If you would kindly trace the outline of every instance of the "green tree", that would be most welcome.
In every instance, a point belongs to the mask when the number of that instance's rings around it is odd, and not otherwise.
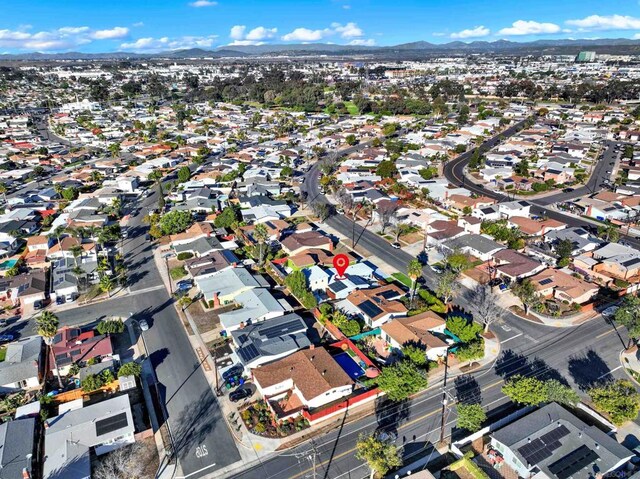
[[[104,335],[115,334],[119,334],[124,332],[125,326],[123,322],[119,320],[103,320],[97,325],[96,329],[98,333]]]
[[[480,337],[460,346],[455,353],[457,358],[461,362],[469,362],[484,358],[485,350],[484,338]]]
[[[55,355],[52,350],[53,341],[58,332],[59,320],[56,315],[49,311],[45,311],[36,318],[37,332],[43,339],[49,350],[49,357],[52,358],[57,375],[58,384],[61,390],[63,387]]]
[[[401,401],[427,387],[428,382],[424,372],[409,360],[403,360],[383,368],[381,374],[375,379],[378,386],[387,396],[391,401]]]
[[[422,276],[422,264],[416,259],[412,259],[409,263],[407,267],[407,271],[408,275],[411,280],[410,301],[410,308],[412,308],[416,291],[418,279]]]
[[[626,295],[623,299],[619,307],[614,316],[615,321],[623,325],[627,330],[630,338],[636,341],[640,338],[640,297],[633,295]]]
[[[294,271],[285,278],[285,284],[296,298],[300,301],[305,308],[312,309],[317,306],[317,301],[314,296],[309,290],[307,283],[306,277],[302,271],[298,270],[299,271]]]
[[[142,371],[142,365],[134,361],[126,363],[122,365],[118,371],[118,377],[127,376],[132,376],[139,377]]]
[[[481,429],[482,425],[486,420],[487,416],[484,410],[480,404],[470,404],[458,403],[456,407],[457,411],[457,427],[473,433]]]
[[[108,150],[110,151],[112,157],[116,158],[117,157],[118,157],[121,151],[121,145],[118,143],[113,143],[108,146]]]
[[[188,166],[182,166],[178,171],[178,182],[183,183],[188,182],[191,176],[191,172]]]
[[[79,192],[77,188],[73,187],[69,187],[62,190],[62,196],[64,200],[68,201],[72,201],[78,198]]]
[[[457,274],[448,269],[438,276],[435,291],[436,295],[441,298],[447,310],[448,310],[450,302],[452,301],[458,289]]]
[[[522,301],[524,308],[525,314],[528,314],[529,308],[534,306],[540,303],[540,296],[536,290],[534,285],[529,279],[525,279],[511,288],[512,293]]]
[[[383,178],[394,178],[398,171],[393,161],[389,160],[382,160],[378,165],[376,169],[376,174]]]
[[[458,337],[462,342],[467,343],[476,339],[483,328],[480,324],[470,321],[466,318],[461,316],[452,316],[447,319],[445,328]]]
[[[383,135],[388,136],[392,135],[396,132],[398,128],[398,124],[394,123],[387,123],[382,127],[382,131]]]
[[[562,404],[574,405],[580,402],[580,398],[577,392],[555,379],[550,379],[545,381],[545,385],[547,397],[547,402],[556,402]]]
[[[352,146],[357,144],[359,142],[354,134],[350,134],[346,136],[345,141],[346,141],[348,145]]]
[[[375,476],[384,477],[390,470],[402,466],[402,460],[400,452],[394,443],[374,433],[370,435],[362,434],[360,435],[356,444],[356,457],[366,462],[371,472],[371,479]]]
[[[620,238],[620,229],[614,225],[605,225],[603,226],[599,226],[597,230],[599,238],[603,239],[608,242],[612,242],[617,243]]]
[[[471,266],[468,256],[464,253],[458,250],[454,250],[454,251],[447,255],[445,261],[446,267],[457,274],[458,274],[467,269]]]
[[[596,408],[600,411],[606,413],[614,424],[618,426],[628,421],[631,421],[636,419],[640,410],[640,395],[630,380],[618,380],[604,385],[592,388],[588,392]]]
[[[161,217],[158,223],[159,228],[163,235],[171,235],[183,232],[190,227],[193,222],[192,214],[188,211],[183,211],[175,210],[167,213]]]
[[[545,382],[535,377],[525,377],[517,375],[512,377],[506,382],[502,388],[502,392],[514,402],[525,405],[538,405],[547,402],[548,399],[546,386]]]
[[[214,223],[216,227],[221,228],[228,228],[237,223],[240,217],[240,214],[238,210],[235,206],[226,206],[219,215],[215,217]]]
[[[114,282],[111,278],[111,277],[105,274],[100,278],[99,285],[99,287],[101,291],[105,292],[109,295],[107,296],[110,297],[111,293],[115,287],[116,286]]]
[[[422,367],[426,365],[427,362],[426,349],[419,344],[407,344],[402,347],[402,353],[403,357],[407,359],[411,362],[417,366]]]
[[[560,260],[566,259],[570,259],[572,255],[573,251],[573,243],[569,240],[566,239],[562,240],[558,240],[555,246],[555,251]]]

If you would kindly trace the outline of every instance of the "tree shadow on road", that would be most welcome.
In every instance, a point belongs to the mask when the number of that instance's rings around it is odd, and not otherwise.
[[[555,379],[565,385],[569,385],[566,379],[555,369],[549,366],[544,360],[537,358],[531,359],[512,350],[505,350],[498,359],[495,366],[495,372],[505,380],[517,375],[537,378],[543,380]]]
[[[478,404],[482,402],[482,395],[480,386],[475,378],[470,375],[456,376],[454,383],[456,392],[456,396],[459,402],[465,404]]]
[[[602,358],[592,349],[585,354],[580,356],[573,356],[569,358],[568,365],[568,370],[573,380],[582,391],[586,391],[598,383],[610,381],[612,378],[610,368]]]
[[[397,435],[399,427],[407,421],[410,416],[410,401],[407,400],[396,402],[390,400],[385,397],[380,397],[376,399],[375,408],[376,418],[378,426],[377,431],[390,433]]]

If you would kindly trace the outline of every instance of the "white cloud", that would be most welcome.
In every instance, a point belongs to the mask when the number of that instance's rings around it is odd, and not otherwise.
[[[27,31],[31,28],[24,26],[15,30],[4,29],[0,31],[0,48],[12,50],[41,51],[69,50],[92,42],[95,40],[107,40],[111,39],[122,38],[128,35],[129,29],[125,27],[114,27],[110,29],[95,30],[87,26],[67,26],[52,30],[35,32]]]
[[[278,31],[277,28],[268,28],[260,26],[248,31],[246,25],[236,25],[231,28],[229,36],[234,41],[228,45],[235,46],[258,45],[265,43],[265,40],[274,39]]]
[[[636,33],[633,37],[633,39],[640,39],[640,33]]]
[[[475,38],[488,36],[491,33],[489,29],[483,26],[477,26],[471,29],[466,29],[459,32],[451,33],[450,37],[454,39],[458,39]]]
[[[136,22],[131,25],[134,27],[142,27],[144,26],[144,22],[140,21],[141,22]]]
[[[140,38],[132,42],[125,42],[120,45],[121,50],[140,52],[154,52],[168,50],[174,50],[192,48],[209,48],[213,46],[217,38],[217,35],[212,35],[208,36],[186,36],[173,38],[165,37],[158,38],[150,37]]]
[[[216,1],[202,0],[197,0],[195,1],[190,3],[189,5],[196,8],[208,7],[217,6],[218,3]]]
[[[343,26],[338,23],[332,23],[332,27],[336,32],[340,34],[342,38],[355,38],[363,36],[364,32],[354,22],[350,22]]]
[[[342,8],[346,10],[350,10],[351,9],[351,5],[350,5],[346,4],[348,5],[343,5]]]
[[[92,38],[100,40],[103,39],[117,39],[125,37],[129,34],[129,29],[125,27],[115,27],[111,29],[99,30],[92,33]]]
[[[282,40],[287,41],[312,42],[321,40],[329,36],[333,35],[333,31],[329,29],[317,30],[313,30],[300,27],[302,28],[297,28],[282,37]]]
[[[366,46],[375,46],[376,44],[375,40],[373,39],[354,39],[349,42],[349,45]]]
[[[364,36],[364,32],[355,22],[349,22],[343,25],[334,21],[328,28],[314,30],[302,27],[297,28],[281,37],[283,41],[313,42],[322,40],[334,36],[339,36],[344,39],[357,39]]]
[[[511,36],[524,35],[551,34],[560,32],[561,28],[557,25],[553,23],[549,23],[532,21],[520,20],[513,22],[512,26],[501,29],[498,33],[500,35]]]
[[[606,16],[596,15],[592,15],[581,19],[566,20],[566,24],[577,27],[582,31],[601,30],[617,30],[640,29],[640,18],[630,17],[632,16],[614,15]]]

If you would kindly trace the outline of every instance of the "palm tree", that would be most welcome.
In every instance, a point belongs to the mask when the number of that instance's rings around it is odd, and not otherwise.
[[[108,293],[108,297],[110,298],[110,294],[113,289],[114,289],[115,285],[111,278],[107,275],[105,273],[100,279],[99,287],[103,292],[107,292]]]
[[[55,237],[57,241],[57,242],[59,246],[61,242],[61,238],[62,234],[64,234],[66,230],[64,226],[57,226],[49,235],[49,237]]]
[[[422,276],[422,264],[416,259],[414,259],[409,262],[407,269],[408,275],[412,281],[410,295],[410,307],[412,307],[415,294],[417,287],[417,282],[418,278]]]
[[[75,267],[78,267],[78,258],[82,255],[83,249],[81,245],[77,244],[70,247],[70,251],[73,256],[75,265]]]
[[[116,216],[120,216],[120,214],[122,206],[122,200],[118,197],[114,197],[111,203],[111,208],[115,215]]]
[[[102,179],[102,175],[99,171],[95,170],[92,170],[90,174],[91,181],[92,181],[95,183],[101,180]]]
[[[113,157],[115,158],[116,157],[120,154],[121,150],[121,147],[119,143],[113,143],[108,146],[108,149]]]
[[[263,246],[268,238],[268,232],[264,224],[260,223],[255,226],[253,234],[254,237],[257,241],[259,245],[259,264],[262,265],[263,261]]]
[[[4,202],[6,202],[6,200],[7,186],[4,184],[0,184],[0,194],[2,194]]]
[[[43,339],[49,350],[49,354],[53,359],[54,366],[56,370],[59,387],[62,389],[63,387],[55,355],[52,350],[53,341],[58,331],[59,321],[56,315],[49,311],[44,311],[36,320],[37,328],[37,332]]]

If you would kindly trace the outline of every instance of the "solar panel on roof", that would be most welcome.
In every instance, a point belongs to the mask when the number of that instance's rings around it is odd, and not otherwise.
[[[338,281],[331,284],[330,287],[334,292],[339,292],[347,288],[347,286],[342,281]]]
[[[359,306],[360,309],[371,318],[373,318],[377,316],[383,312],[383,310],[381,309],[369,300],[367,300],[362,303]]]
[[[567,479],[576,473],[595,461],[599,458],[598,454],[584,445],[583,445],[559,460],[549,466],[549,471],[559,479]]]
[[[519,448],[518,451],[528,463],[532,465],[536,464],[552,455],[552,451],[541,439],[536,439],[525,445]]]
[[[96,421],[95,425],[96,431],[96,435],[99,436],[118,430],[127,426],[128,424],[127,413],[121,413],[114,416],[104,419]]]
[[[249,362],[259,356],[259,353],[257,349],[252,343],[246,346],[239,349],[238,352],[241,358],[245,364]]]
[[[562,438],[569,434],[569,430],[565,425],[560,425],[549,432],[540,437],[541,440],[547,444],[558,442]]]
[[[540,281],[539,282],[540,285],[544,285],[552,283],[554,281],[550,278],[546,278]]]
[[[283,324],[276,326],[274,326],[261,330],[261,336],[270,339],[281,336],[283,334],[285,334],[293,330],[299,330],[300,321],[296,319],[297,320],[291,320]]]
[[[381,293],[379,295],[388,300],[397,296],[397,292],[396,292],[392,290],[388,290]]]

